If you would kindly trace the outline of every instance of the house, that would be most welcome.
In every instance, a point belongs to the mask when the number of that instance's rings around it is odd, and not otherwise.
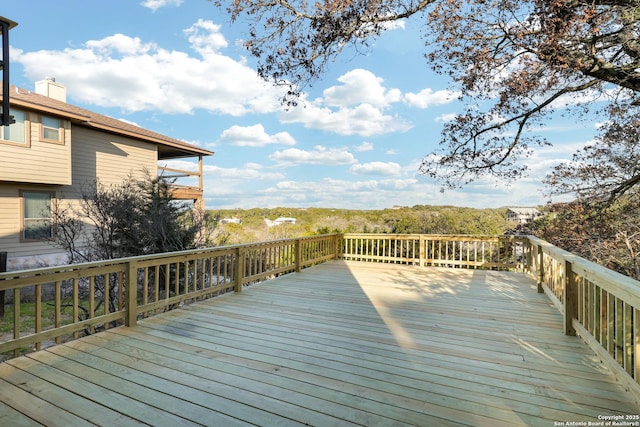
[[[66,88],[50,77],[37,83],[35,92],[11,86],[9,91],[10,111],[16,122],[9,126],[0,127],[0,251],[8,254],[7,269],[12,270],[64,262],[64,254],[48,243],[47,238],[51,233],[51,218],[48,213],[57,206],[72,204],[79,199],[81,187],[97,180],[107,185],[122,183],[128,176],[141,177],[146,173],[158,171],[165,176],[187,179],[189,185],[172,184],[172,194],[176,199],[192,200],[197,207],[204,209],[202,159],[213,152],[143,128],[66,103]],[[195,166],[191,172],[163,167],[163,161],[179,158],[192,158]]]
[[[519,224],[523,224],[528,223],[541,216],[543,214],[538,210],[534,208],[529,208],[515,207],[513,208],[508,208],[507,213],[507,221],[514,222]]]
[[[221,225],[222,224],[242,224],[242,220],[238,218],[224,218],[220,220]]]
[[[285,217],[279,217],[278,219],[272,220],[265,218],[264,220],[267,226],[269,227],[286,224],[296,224],[296,220],[295,218]]]

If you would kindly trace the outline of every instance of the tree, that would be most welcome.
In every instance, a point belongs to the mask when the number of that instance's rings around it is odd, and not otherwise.
[[[573,161],[559,164],[547,177],[545,181],[550,195],[554,196],[570,194],[579,200],[592,205],[608,205],[621,198],[627,198],[629,203],[639,203],[640,192],[637,187],[640,182],[640,151],[638,147],[640,140],[640,115],[629,115],[627,110],[612,107],[611,115],[616,118],[603,126],[600,134],[594,143],[588,145],[573,155]]]
[[[148,172],[144,179],[135,179],[130,176],[122,184],[106,185],[98,181],[84,187],[81,191],[81,197],[77,205],[59,206],[53,213],[53,233],[51,243],[65,250],[70,263],[95,261],[189,249],[202,245],[206,236],[204,212],[196,211],[190,206],[172,198],[169,181],[162,177],[151,177]],[[123,301],[118,301],[120,281],[116,275],[110,274],[95,278],[95,297],[99,302],[95,308],[97,314],[102,304],[108,305],[110,312],[116,311]],[[175,276],[174,266],[162,266],[158,271],[150,274],[159,274],[162,282],[167,275]],[[90,316],[87,308],[80,307],[83,311],[80,320]],[[87,293],[87,283],[83,283],[82,292]]]
[[[519,161],[531,154],[534,149],[549,143],[530,132],[556,108],[568,106],[579,112],[589,108],[589,101],[605,98],[607,107],[615,107],[629,115],[638,115],[640,80],[640,0],[626,0],[335,0],[311,2],[299,0],[235,0],[227,9],[234,21],[245,20],[250,24],[245,47],[259,59],[258,73],[264,78],[289,88],[284,100],[288,105],[296,103],[301,90],[324,72],[328,64],[346,48],[362,49],[395,22],[406,18],[423,19],[428,59],[436,72],[448,75],[461,90],[461,99],[467,102],[466,111],[444,126],[439,149],[424,158],[420,170],[442,182],[444,188],[458,187],[486,175],[512,180],[526,173],[526,165]],[[487,103],[493,103],[484,110],[477,107]],[[226,2],[214,1],[219,7]]]
[[[161,177],[152,177],[147,174],[146,178],[137,180],[130,177],[121,184],[108,186],[98,181],[84,187],[81,192],[81,198],[77,206],[60,207],[53,213],[53,235],[50,242],[66,251],[70,262],[93,261],[189,249],[204,243],[204,213],[193,210],[190,206],[178,202],[171,197],[169,182]]]
[[[576,201],[568,203],[560,203],[550,206],[551,215],[535,221],[530,226],[528,231],[553,244],[608,268],[636,279],[640,281],[640,224],[637,219],[640,215],[640,208],[637,202],[630,201],[626,196],[617,199],[604,210],[600,209],[594,209],[592,204]]]

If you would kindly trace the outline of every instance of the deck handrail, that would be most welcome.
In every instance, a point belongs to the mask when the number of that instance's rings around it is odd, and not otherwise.
[[[564,250],[533,236],[527,236],[527,251],[530,262],[527,271],[538,280],[538,292],[546,293],[562,314],[564,319],[564,332],[569,335],[579,335],[614,373],[619,381],[640,397],[640,282],[632,278],[601,266]]]
[[[134,325],[138,319],[192,302],[230,292],[240,292],[244,287],[279,275],[301,270],[308,266],[334,259],[456,268],[507,270],[527,273],[538,280],[538,292],[545,292],[564,317],[564,333],[579,335],[631,390],[640,395],[640,282],[605,268],[532,236],[491,236],[347,233],[305,237],[150,255],[96,262],[0,273],[0,290],[13,292],[13,333],[11,338],[0,343],[0,354],[31,346],[40,349],[43,343],[53,339],[57,343],[65,339],[123,324]],[[33,301],[34,312],[30,334],[22,335],[25,324],[21,316],[22,299]],[[52,307],[52,326],[43,326],[44,303]],[[70,314],[63,313],[68,306]]]
[[[340,234],[330,234],[219,247],[198,249],[93,262],[0,273],[0,289],[13,297],[13,310],[7,310],[6,314],[13,313],[13,330],[9,340],[0,341],[0,354],[13,351],[16,356],[20,349],[31,347],[39,350],[44,342],[53,341],[59,343],[66,339],[122,324],[134,325],[139,318],[178,307],[183,304],[233,291],[240,292],[243,287],[284,273],[299,271],[308,266],[338,257]],[[34,313],[29,322],[23,320],[21,314],[22,300],[32,301]],[[48,326],[42,324],[45,305],[52,307],[52,324]],[[27,324],[32,324],[28,335],[22,335]]]
[[[436,266],[458,268],[491,269],[524,271],[526,259],[523,255],[526,240],[526,236],[486,235],[390,234],[354,233],[344,234],[341,256],[347,260],[409,264],[424,266]]]

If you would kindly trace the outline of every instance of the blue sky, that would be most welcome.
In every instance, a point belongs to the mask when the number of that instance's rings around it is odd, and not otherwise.
[[[596,126],[562,118],[560,114],[540,130],[555,146],[538,150],[528,162],[530,176],[508,186],[486,178],[460,190],[441,192],[438,184],[417,172],[422,158],[436,148],[443,122],[462,109],[456,98],[456,90],[444,77],[433,74],[426,62],[418,22],[406,21],[384,34],[366,53],[345,52],[313,86],[307,89],[298,108],[286,109],[279,102],[280,90],[261,81],[255,74],[256,63],[239,44],[247,27],[230,23],[228,18],[205,0],[119,0],[103,1],[81,0],[5,0],[0,14],[20,24],[10,32],[11,58],[11,83],[33,91],[36,82],[49,75],[68,88],[68,102],[215,151],[215,155],[205,159],[205,196],[208,209],[267,207],[324,207],[358,209],[373,209],[421,204],[479,207],[530,206],[545,203],[541,181],[550,168],[592,139]],[[177,162],[168,166],[190,168],[194,165]]]

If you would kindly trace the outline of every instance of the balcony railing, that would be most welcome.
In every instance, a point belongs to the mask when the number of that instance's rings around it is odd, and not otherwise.
[[[5,338],[0,340],[0,353],[19,353],[123,324],[134,325],[138,319],[200,300],[235,291],[270,278],[333,259],[455,268],[510,270],[532,275],[538,279],[538,291],[546,293],[564,316],[564,333],[580,335],[629,388],[640,396],[640,282],[606,269],[532,236],[457,236],[435,235],[333,234],[327,235],[187,251],[39,269],[0,273],[0,291],[5,290],[9,299],[5,316],[12,316],[12,330],[4,333]]]
[[[169,189],[173,198],[183,200],[193,200],[197,203],[202,203],[203,195],[203,183],[202,160],[200,159],[197,172],[187,170],[171,168],[163,166],[158,166],[158,172],[159,176],[173,180],[169,185]],[[189,185],[182,182],[188,182],[190,178],[192,180],[197,179],[197,185]]]

